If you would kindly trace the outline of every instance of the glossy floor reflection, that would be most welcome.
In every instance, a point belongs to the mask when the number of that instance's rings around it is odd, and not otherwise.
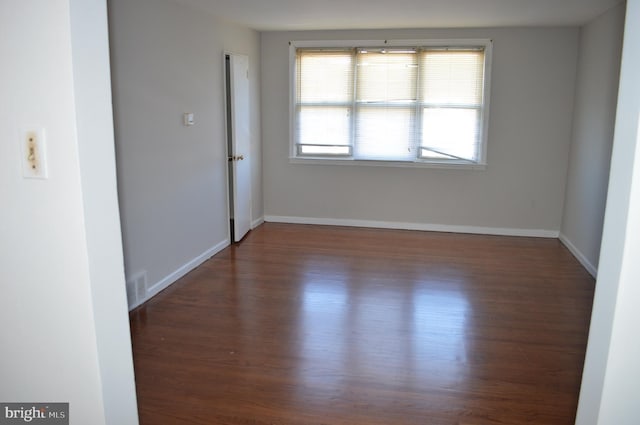
[[[378,424],[486,425],[497,424],[573,424],[587,335],[594,281],[557,240],[291,225],[266,224],[251,232],[241,244],[228,248],[132,314],[131,321],[141,424]]]

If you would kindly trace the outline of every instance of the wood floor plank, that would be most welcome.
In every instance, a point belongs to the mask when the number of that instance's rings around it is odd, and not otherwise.
[[[131,329],[141,425],[176,424],[336,425],[373,424],[482,425],[510,424],[569,425],[574,423],[595,281],[557,240],[267,223],[252,231],[242,243],[227,248],[131,314]]]

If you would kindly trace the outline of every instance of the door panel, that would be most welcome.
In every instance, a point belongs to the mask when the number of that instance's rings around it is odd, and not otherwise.
[[[250,125],[248,68],[248,56],[229,54],[229,85],[230,131],[231,149],[229,159],[231,164],[230,171],[233,175],[230,176],[232,196],[231,196],[233,224],[234,228],[233,235],[234,242],[240,241],[251,228],[251,190]]]

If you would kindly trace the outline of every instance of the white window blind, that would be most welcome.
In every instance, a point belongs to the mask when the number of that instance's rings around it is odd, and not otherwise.
[[[296,109],[297,154],[302,156],[307,155],[327,156],[331,155],[350,156],[352,151],[352,143],[351,116],[353,105],[353,66],[354,56],[351,51],[330,51],[325,50],[317,51],[310,51],[300,50],[297,56]]]
[[[484,160],[488,106],[487,43],[475,45],[375,46],[367,45],[336,48],[296,47],[293,117],[293,156],[299,158],[336,158],[360,161],[382,161],[426,163],[482,164]]]
[[[425,158],[448,158],[477,162],[480,151],[484,72],[484,50],[476,49],[453,50],[426,50],[421,53],[422,84],[421,97],[422,131],[420,157]]]
[[[356,81],[356,103],[354,153],[354,158],[376,160],[413,160],[415,156],[414,148],[415,142],[416,108],[418,76],[418,53],[412,49],[368,49],[363,48],[356,51],[357,68]]]

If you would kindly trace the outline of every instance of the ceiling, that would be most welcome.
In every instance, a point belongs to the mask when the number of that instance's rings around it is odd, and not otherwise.
[[[620,2],[620,0],[348,0],[181,0],[184,2],[211,12],[220,17],[260,31],[287,30],[360,29],[405,28],[486,27],[521,26],[570,26],[584,24]]]

